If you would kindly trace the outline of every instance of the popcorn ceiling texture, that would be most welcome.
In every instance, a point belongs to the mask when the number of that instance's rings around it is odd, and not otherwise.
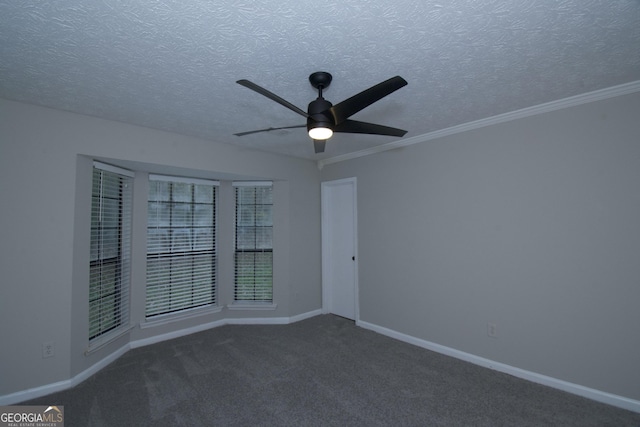
[[[469,1],[380,0],[354,1],[265,0],[245,1],[167,0],[75,0],[37,1],[12,0],[0,2],[0,97],[161,129],[235,145],[313,159],[327,158],[395,141],[392,137],[340,134],[329,140],[325,154],[316,155],[304,129],[282,130],[236,138],[232,133],[270,127],[305,124],[304,118],[234,82],[245,77],[304,109],[317,96],[307,79],[311,72],[322,70],[333,74],[334,80],[323,95],[334,104],[394,75],[402,75],[410,84],[355,115],[354,119],[407,129],[409,137],[535,105],[640,79],[640,1],[599,0],[497,0]]]

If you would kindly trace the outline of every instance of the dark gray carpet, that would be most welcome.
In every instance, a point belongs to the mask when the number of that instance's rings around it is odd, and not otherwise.
[[[246,326],[226,326],[133,350],[75,388],[30,401],[24,404],[64,405],[67,426],[426,426],[553,426],[640,426],[640,414],[616,408],[480,367],[395,340],[355,326],[353,322],[333,315],[322,315],[290,325]]]

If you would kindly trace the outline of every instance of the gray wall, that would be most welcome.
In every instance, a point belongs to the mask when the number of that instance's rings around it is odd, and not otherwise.
[[[515,367],[630,398],[640,398],[640,102],[638,93],[473,130],[420,144],[325,166],[322,172],[323,181],[355,176],[358,183],[358,206],[360,315],[363,321]],[[487,337],[487,322],[497,323],[498,338]]]
[[[289,317],[319,309],[321,305],[320,214],[319,173],[313,162],[238,149],[227,145],[0,99],[0,224],[0,280],[0,396],[71,379],[131,341],[150,338],[226,318]],[[274,299],[278,306],[274,311],[227,311],[147,329],[135,328],[119,340],[86,356],[88,321],[88,260],[91,165],[94,157],[135,170],[132,293],[132,320],[135,325],[144,320],[145,240],[147,172],[219,179],[245,178],[273,180],[276,205],[274,231]],[[231,208],[219,211],[220,253],[221,263],[227,262],[220,273],[220,303],[231,303],[232,257],[233,198],[229,181],[224,181],[220,188],[220,202]],[[41,345],[49,341],[55,342],[56,357],[43,359]]]

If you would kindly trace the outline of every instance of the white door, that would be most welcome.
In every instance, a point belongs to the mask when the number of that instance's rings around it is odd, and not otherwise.
[[[357,268],[357,224],[356,178],[349,178],[333,181],[323,182],[321,187],[322,209],[322,237],[323,313],[332,313],[355,321],[358,317]]]

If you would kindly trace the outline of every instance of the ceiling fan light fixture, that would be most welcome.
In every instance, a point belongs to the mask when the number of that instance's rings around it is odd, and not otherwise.
[[[313,127],[308,129],[309,137],[315,140],[326,140],[330,138],[333,134],[332,129],[322,124],[318,124],[317,127]]]

